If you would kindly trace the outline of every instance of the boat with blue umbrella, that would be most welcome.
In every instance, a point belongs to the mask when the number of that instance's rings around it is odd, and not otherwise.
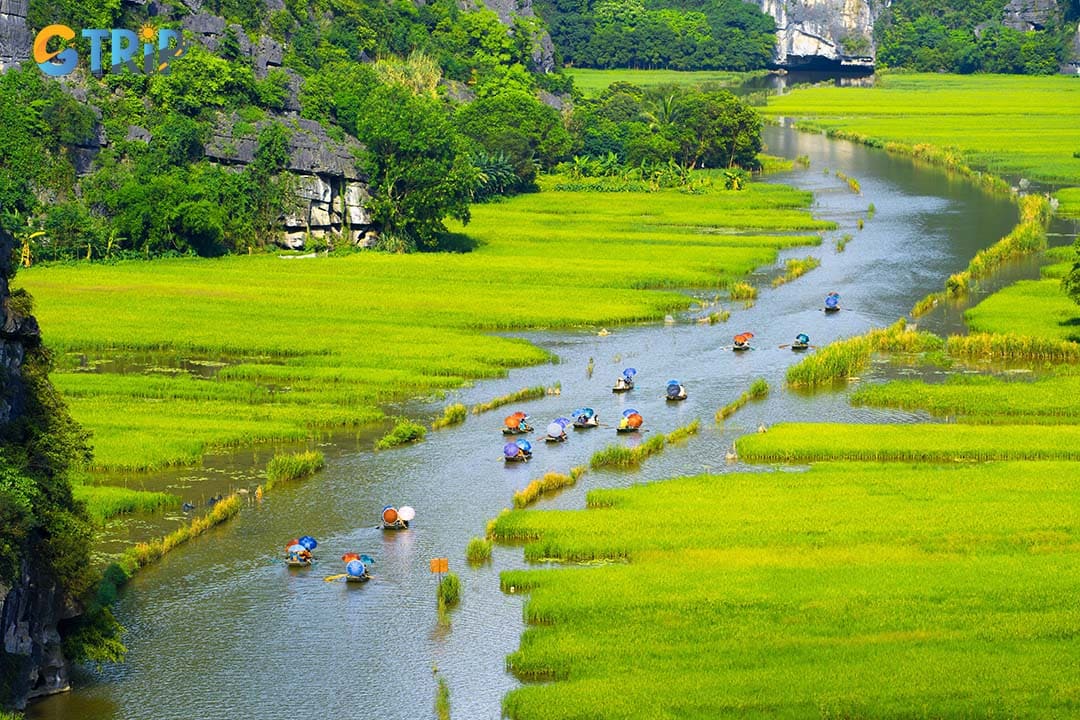
[[[826,297],[824,303],[824,312],[828,314],[837,312],[841,309],[839,305],[840,299],[840,294],[834,291],[829,293]]]
[[[667,384],[665,399],[670,402],[681,401],[687,399],[687,393],[685,387],[677,379],[670,379]]]
[[[369,556],[356,553],[347,553],[342,556],[342,560],[345,564],[345,581],[351,583],[363,583],[368,582],[371,578],[369,571],[372,560]]]
[[[568,439],[566,428],[573,422],[569,419],[564,417],[559,417],[549,424],[546,431],[545,442],[554,443],[564,442]]]
[[[624,369],[621,376],[617,379],[611,392],[619,393],[628,392],[634,388],[634,378],[637,373],[635,368],[630,367]]]
[[[597,414],[591,406],[574,410],[572,414],[573,418],[573,427],[576,429],[583,429],[595,427],[599,426],[599,419]]]
[[[506,463],[515,463],[526,462],[532,457],[532,447],[530,442],[524,439],[520,439],[515,442],[504,445],[504,459]]]
[[[285,562],[290,567],[307,567],[313,565],[313,557],[312,552],[318,545],[317,541],[311,536],[306,535],[297,539],[291,540],[286,546],[286,553]]]

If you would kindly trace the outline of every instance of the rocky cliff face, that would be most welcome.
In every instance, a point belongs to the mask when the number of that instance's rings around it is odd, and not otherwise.
[[[1061,0],[1010,0],[1005,7],[1002,21],[1005,25],[1021,31],[1041,30],[1054,23],[1061,20],[1063,14],[1065,2]]]
[[[29,60],[32,40],[27,22],[28,6],[28,0],[0,0],[0,72],[15,67]]]
[[[68,689],[68,666],[62,654],[58,623],[77,614],[76,609],[68,605],[55,582],[44,578],[34,564],[34,557],[23,559],[20,575],[11,586],[0,583],[0,707],[13,701],[20,707],[29,698],[62,691]],[[8,278],[12,271],[14,241],[10,236],[0,232],[0,426],[16,419],[23,413],[26,393],[21,372],[27,351],[40,345],[40,334],[36,319],[19,313],[9,293]]]
[[[757,0],[756,4],[775,19],[777,28],[777,44],[773,60],[776,66],[789,69],[869,70],[874,67],[876,52],[873,35],[877,12],[870,0]]]

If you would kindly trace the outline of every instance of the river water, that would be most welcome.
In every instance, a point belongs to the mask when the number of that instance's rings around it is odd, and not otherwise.
[[[373,454],[368,437],[327,445],[328,467],[306,483],[280,488],[230,522],[171,554],[135,577],[115,610],[127,630],[128,663],[75,675],[76,690],[32,705],[30,718],[126,719],[327,718],[406,720],[433,716],[436,666],[449,684],[455,718],[498,719],[502,696],[518,682],[504,670],[504,659],[520,641],[522,597],[499,592],[498,571],[523,565],[520,548],[497,548],[491,565],[471,570],[464,562],[465,543],[510,503],[511,494],[547,470],[566,471],[609,443],[641,441],[617,436],[610,427],[577,432],[563,445],[537,447],[529,465],[503,467],[499,410],[432,434],[419,445]],[[784,370],[799,357],[777,347],[805,331],[817,346],[893,322],[1016,224],[1016,207],[936,170],[865,147],[776,127],[765,129],[769,152],[783,157],[809,156],[810,167],[769,178],[815,192],[814,214],[840,223],[820,247],[788,250],[783,257],[818,256],[823,264],[800,279],[772,290],[768,282],[780,266],[760,271],[761,296],[751,309],[734,303],[730,322],[711,326],[697,323],[693,313],[673,323],[614,328],[605,338],[592,331],[527,334],[528,339],[557,353],[561,363],[512,371],[508,378],[461,390],[446,401],[478,402],[525,386],[561,382],[562,394],[522,404],[542,429],[548,420],[589,404],[611,423],[629,406],[642,412],[647,430],[664,433],[700,417],[702,435],[647,461],[641,471],[588,473],[572,488],[539,507],[581,508],[585,491],[698,472],[760,469],[725,463],[724,454],[738,435],[780,421],[904,422],[927,418],[903,412],[851,408],[844,392],[794,393],[783,389]],[[191,497],[204,497],[223,485],[254,481],[251,468],[265,463],[265,456],[246,451],[207,459],[205,469],[162,476]],[[451,627],[438,626],[429,558],[447,556],[463,582],[462,604],[450,613]],[[279,561],[283,542],[304,532],[319,538],[321,562],[309,570],[289,571]],[[353,550],[374,556],[376,580],[360,587],[322,580],[342,570],[336,556]],[[748,405],[724,426],[713,425],[713,414],[761,376],[774,388],[768,400]],[[389,534],[374,527],[384,504],[413,505],[418,514],[411,530]],[[940,331],[961,329],[959,308],[942,308],[921,321],[924,327]],[[638,388],[622,397],[609,392],[616,375],[627,365],[638,369]],[[676,377],[688,387],[689,400],[672,406],[661,400],[667,379]],[[734,333],[755,332],[755,351],[737,354],[725,349]],[[827,317],[820,310],[825,293],[840,291],[845,310]],[[1036,264],[1027,261],[1006,272],[1003,279],[1035,276]],[[416,415],[433,414],[442,402],[429,405],[410,403],[400,409]],[[860,181],[862,194],[856,195],[834,175],[838,169]],[[872,377],[907,372],[879,363],[869,373]],[[872,202],[877,211],[860,232],[855,226]],[[834,239],[849,232],[854,237],[840,254]]]

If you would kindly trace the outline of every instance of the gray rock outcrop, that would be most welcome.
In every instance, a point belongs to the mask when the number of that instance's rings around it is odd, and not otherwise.
[[[819,69],[870,70],[874,66],[876,55],[873,31],[877,13],[869,0],[757,0],[756,3],[764,13],[772,16],[776,22],[777,42],[773,63],[778,67],[789,69]]]
[[[0,0],[0,73],[10,68],[16,68],[30,59],[32,42],[27,21],[28,7],[28,0]]]
[[[294,176],[296,203],[294,207],[285,208],[279,244],[291,249],[302,249],[309,239],[338,239],[360,245],[373,220],[367,207],[370,200],[367,183],[357,167],[356,156],[364,147],[350,136],[339,142],[329,137],[319,123],[307,119],[278,117],[257,122],[252,133],[236,133],[237,119],[234,115],[220,118],[205,149],[207,158],[224,165],[243,166],[254,161],[259,130],[272,122],[282,123],[289,131],[289,158],[287,168]]]
[[[18,576],[8,583],[0,583],[0,708],[12,702],[18,707],[24,706],[27,699],[63,691],[69,688],[68,665],[63,655],[58,625],[61,620],[76,616],[77,610],[69,605],[54,581],[43,576],[37,565],[37,560],[31,553],[22,559]],[[35,318],[20,312],[10,295],[8,279],[14,262],[15,240],[9,235],[0,231],[0,426],[18,419],[24,412],[27,393],[22,371],[27,352],[41,345],[40,331]]]
[[[1059,0],[1009,0],[1004,9],[1002,21],[1006,26],[1023,31],[1041,30],[1061,20],[1063,9]]]

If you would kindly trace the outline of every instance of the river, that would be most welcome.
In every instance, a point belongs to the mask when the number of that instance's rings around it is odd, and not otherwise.
[[[510,502],[511,493],[548,470],[566,471],[609,443],[626,442],[609,427],[574,433],[567,444],[537,447],[531,464],[503,467],[500,411],[431,434],[419,445],[373,454],[369,439],[329,444],[327,468],[306,483],[275,489],[265,501],[136,575],[116,607],[130,653],[126,664],[76,673],[76,690],[34,704],[28,717],[91,720],[366,718],[402,720],[433,716],[436,666],[449,683],[454,718],[498,719],[502,696],[518,682],[504,669],[504,657],[518,646],[523,598],[499,592],[498,571],[523,565],[520,548],[496,548],[491,565],[471,570],[464,562],[465,543]],[[607,338],[588,332],[531,333],[524,336],[559,355],[561,363],[512,371],[506,379],[480,383],[449,398],[470,404],[526,386],[561,382],[563,393],[520,405],[544,428],[548,420],[588,404],[610,423],[628,406],[643,412],[646,429],[664,433],[700,417],[702,435],[647,461],[639,472],[589,472],[576,486],[539,507],[581,508],[585,490],[699,472],[759,469],[725,463],[724,454],[738,435],[783,420],[876,422],[925,420],[911,413],[851,408],[843,391],[800,394],[783,390],[783,372],[798,356],[777,346],[806,331],[816,346],[893,322],[1016,224],[1016,208],[1007,200],[989,196],[939,170],[846,142],[772,126],[765,131],[770,153],[787,157],[809,156],[811,166],[768,178],[815,192],[814,215],[840,223],[820,247],[789,250],[782,257],[818,256],[823,263],[804,277],[775,289],[768,286],[779,267],[760,271],[761,297],[749,310],[736,303],[728,323],[703,326],[691,313],[673,323],[614,328]],[[206,459],[207,469],[174,472],[169,482],[206,495],[223,483],[249,477],[266,457],[251,450]],[[435,584],[427,560],[444,555],[463,580],[463,597],[447,629],[436,622]],[[375,581],[358,587],[321,580],[341,570],[335,556],[351,549],[374,556]],[[283,542],[304,532],[319,538],[321,562],[310,570],[290,571],[279,562]],[[713,425],[713,414],[761,376],[774,388],[768,400],[745,407],[724,426]],[[385,533],[374,526],[384,504],[413,505],[418,516],[408,532]],[[928,330],[959,330],[960,309],[941,309],[921,321]],[[625,396],[612,395],[610,385],[625,366],[638,368],[638,388]],[[689,400],[673,406],[661,400],[667,379],[676,377],[688,387]],[[741,331],[755,332],[755,351],[737,354],[723,348]],[[820,310],[825,293],[840,291],[844,311],[827,317]],[[1035,276],[1036,264],[1026,261],[1005,272],[1004,279]],[[860,181],[862,194],[856,195],[834,175],[838,169]],[[401,406],[413,415],[433,414],[442,404]],[[834,249],[835,238],[850,233],[853,237],[842,254]],[[877,211],[861,231],[855,227],[872,202]],[[870,375],[905,372],[879,363]]]

